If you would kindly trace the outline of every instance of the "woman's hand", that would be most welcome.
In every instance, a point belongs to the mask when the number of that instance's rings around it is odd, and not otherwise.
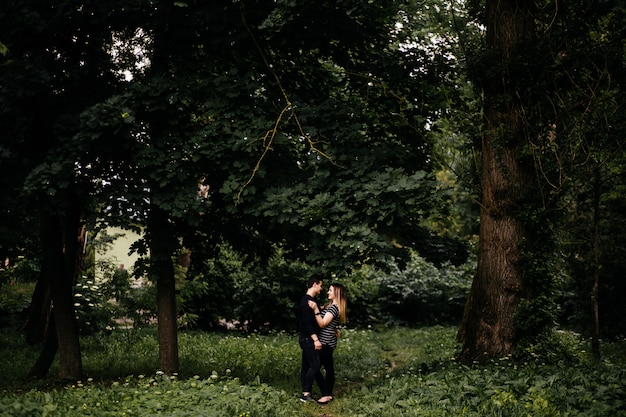
[[[316,314],[319,313],[319,309],[318,304],[311,300],[309,300],[308,303],[309,306]]]

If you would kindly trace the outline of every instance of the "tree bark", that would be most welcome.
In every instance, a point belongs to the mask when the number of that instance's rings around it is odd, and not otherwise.
[[[46,375],[58,350],[60,363],[59,379],[82,379],[83,372],[78,330],[73,303],[72,288],[75,282],[77,253],[79,249],[80,223],[77,207],[70,203],[71,208],[64,213],[57,212],[54,206],[43,206],[40,212],[40,234],[43,253],[41,272],[33,297],[27,330],[27,342],[34,343],[45,341],[40,356],[29,372],[29,376],[42,377]]]
[[[525,235],[523,226],[515,216],[514,199],[505,195],[516,195],[518,186],[514,173],[519,170],[513,156],[495,157],[493,145],[483,143],[483,191],[479,237],[478,264],[466,307],[461,332],[464,345],[459,359],[464,363],[483,362],[488,358],[504,356],[512,353],[516,340],[514,316],[525,288],[523,274],[519,264],[520,256],[519,243]]]
[[[28,314],[28,318],[25,327],[25,334],[26,342],[30,345],[38,344],[47,339],[47,334],[51,331],[50,326],[51,310],[52,304],[49,274],[47,270],[45,260],[42,263],[37,283],[32,296]]]
[[[47,326],[47,332],[42,336],[45,337],[43,346],[39,356],[35,364],[31,368],[27,374],[27,378],[38,379],[44,378],[47,375],[56,355],[58,348],[58,341],[53,317],[50,317],[49,323]]]
[[[529,290],[524,283],[524,272],[520,264],[520,243],[527,234],[518,215],[520,204],[529,191],[532,165],[527,165],[520,156],[520,151],[525,142],[522,107],[508,69],[520,52],[520,48],[527,40],[532,27],[529,10],[524,9],[526,3],[514,0],[487,0],[487,48],[494,61],[493,79],[486,80],[484,91],[485,129],[482,140],[482,160],[481,183],[482,190],[477,271],[472,284],[458,338],[464,343],[459,358],[462,363],[483,362],[490,358],[505,356],[513,352],[517,339],[514,317],[521,298]]]
[[[175,300],[176,298],[175,281],[174,276],[173,272],[162,273],[157,284],[157,305],[159,356],[159,366],[162,371],[169,375],[179,372],[178,340],[177,337],[177,312]]]
[[[62,379],[81,379],[83,375],[81,353],[72,290],[76,277],[76,263],[78,247],[78,239],[80,224],[78,212],[74,206],[75,203],[70,203],[70,207],[64,213],[57,216],[48,214],[44,214],[42,218],[44,222],[43,228],[48,228],[49,238],[48,244],[51,278],[51,291],[53,307],[52,309],[58,342],[58,348],[60,364],[60,371],[58,377]]]
[[[179,364],[177,330],[177,319],[175,273],[173,257],[176,244],[169,220],[166,213],[152,204],[150,215],[148,234],[150,241],[150,254],[153,279],[157,284],[157,309],[159,356],[159,368],[168,375],[179,372]]]

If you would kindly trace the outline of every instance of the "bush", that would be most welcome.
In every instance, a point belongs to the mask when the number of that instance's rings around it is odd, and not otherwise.
[[[9,283],[11,284],[0,285],[0,328],[13,326],[23,313],[29,308],[35,283],[31,282],[24,283],[16,282]]]
[[[347,290],[348,302],[348,323],[363,324],[380,320],[381,312],[381,306],[379,298],[379,286],[378,277],[380,272],[372,266],[366,265],[343,277],[339,277],[337,281],[343,284]]]
[[[5,268],[5,267],[0,268],[0,286],[12,283],[32,283],[37,281],[39,274],[39,266],[37,262],[26,258],[20,258],[14,263]]]
[[[105,287],[93,279],[83,277],[80,281],[74,288],[74,306],[78,324],[79,332],[84,335],[93,334],[111,327],[115,325],[113,307],[109,302]]]
[[[246,257],[238,253],[230,246],[225,243],[217,246],[217,252],[213,258],[193,258],[185,280],[181,287],[181,314],[197,317],[196,324],[199,328],[208,329],[219,327],[221,319],[231,322],[235,319],[233,297],[239,298],[235,291],[235,283],[236,277],[250,275],[250,268],[246,263]]]
[[[282,249],[278,246],[265,265],[238,252],[226,243],[218,247],[218,254],[212,259],[206,259],[190,268],[189,275],[181,291],[182,314],[195,314],[199,328],[214,328],[224,322],[250,330],[263,328],[270,329],[293,329],[295,325],[295,305],[306,289],[305,283],[309,273],[306,265],[300,262],[286,260]]]
[[[102,278],[98,279],[88,276],[83,276],[74,288],[74,305],[80,333],[86,335],[109,331],[118,325],[117,322],[129,320],[133,327],[140,327],[151,323],[156,316],[155,308],[156,298],[156,289],[153,285],[146,283],[138,287],[131,287],[130,278],[126,273],[120,273],[116,264],[111,261],[101,261],[98,266],[102,274]]]
[[[306,291],[305,282],[312,269],[304,263],[288,260],[284,251],[278,246],[265,265],[256,260],[250,260],[226,244],[219,246],[219,252],[215,258],[203,260],[200,266],[193,266],[181,292],[183,314],[196,315],[200,328],[215,328],[222,319],[249,329],[295,329],[295,307],[302,294]],[[421,324],[456,323],[460,321],[471,283],[474,265],[470,263],[459,266],[447,264],[438,267],[412,252],[410,259],[402,267],[392,262],[383,270],[367,265],[344,276],[323,276],[327,288],[334,281],[340,282],[346,287],[348,295],[348,318],[351,324],[364,324],[380,321],[387,323],[416,325]],[[320,299],[324,300],[325,294],[321,294]]]
[[[257,330],[262,328],[296,330],[296,307],[301,297],[306,292],[306,282],[311,272],[303,262],[286,260],[282,248],[277,247],[265,266],[258,265],[247,274],[239,274],[235,275],[234,283],[235,293],[238,297],[235,309],[235,315],[240,322],[246,323],[248,328]]]
[[[447,323],[457,323],[461,320],[464,307],[471,285],[474,267],[471,263],[465,264],[458,267],[448,264],[436,267],[414,252],[409,261],[403,269],[396,264],[390,264],[388,273],[370,270],[368,274],[371,280],[370,287],[375,287],[375,296],[370,300],[378,306],[370,309],[379,312],[381,318],[387,322],[412,325],[420,324],[429,325]]]
[[[521,361],[530,361],[542,363],[570,365],[575,364],[579,364],[583,362],[586,352],[581,346],[582,342],[576,334],[555,329],[553,329],[542,333],[537,337],[532,340],[529,338],[523,339],[522,343],[516,348],[515,355],[516,360]]]

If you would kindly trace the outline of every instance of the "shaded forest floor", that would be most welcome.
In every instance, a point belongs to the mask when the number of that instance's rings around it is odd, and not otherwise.
[[[0,383],[0,416],[153,416],[320,416],[503,416],[626,416],[626,341],[603,343],[603,361],[591,360],[587,342],[570,335],[572,355],[552,363],[513,363],[505,358],[485,366],[467,367],[454,362],[456,329],[449,327],[429,327],[417,329],[344,329],[335,356],[337,372],[336,399],[328,405],[303,404],[298,400],[300,352],[295,336],[284,332],[265,335],[191,332],[181,332],[180,339],[181,374],[170,378],[157,370],[158,348],[154,329],[127,329],[81,339],[85,381],[62,384],[52,378],[42,381],[24,381],[23,377],[37,358],[39,348],[26,346],[21,336],[14,331],[5,329],[0,332],[3,377]],[[55,363],[50,375],[59,369]]]

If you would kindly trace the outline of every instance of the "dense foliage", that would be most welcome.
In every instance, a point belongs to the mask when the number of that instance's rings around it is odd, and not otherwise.
[[[179,324],[182,329],[222,330],[229,326],[250,331],[286,330],[295,330],[295,306],[305,289],[302,281],[293,278],[305,276],[306,267],[302,264],[287,262],[279,251],[266,263],[245,262],[245,257],[224,245],[218,258],[206,262],[204,273],[191,282],[182,276],[179,280]],[[447,265],[439,268],[414,253],[405,264],[390,263],[385,270],[365,266],[348,274],[327,279],[326,288],[334,281],[341,282],[349,293],[348,318],[352,326],[365,326],[376,323],[411,325],[456,324],[460,321],[466,297],[471,283],[474,266],[471,262],[458,267]],[[99,278],[83,276],[74,288],[76,314],[81,334],[98,334],[105,333],[118,326],[144,327],[153,323],[156,317],[154,305],[155,287],[146,282],[142,285],[128,285],[122,293],[114,294],[114,264],[110,264]],[[0,288],[0,309],[7,328],[17,328],[23,325],[24,313],[29,307],[33,284],[17,282],[13,285]]]
[[[566,273],[562,282],[567,301],[564,305],[565,320],[588,333],[595,325],[604,337],[625,334],[621,318],[625,313],[623,303],[615,303],[615,295],[624,293],[622,254],[625,250],[622,237],[625,223],[623,218],[624,160],[624,139],[626,130],[623,99],[625,60],[623,45],[626,10],[621,2],[605,2],[591,3],[579,2],[568,6],[551,30],[555,33],[546,44],[553,55],[551,85],[547,86],[559,103],[554,109],[552,100],[536,118],[551,124],[541,146],[542,158],[541,172],[550,178],[551,193],[560,192],[559,207],[559,236]]]
[[[310,271],[303,263],[290,263],[279,249],[266,263],[248,261],[243,254],[223,245],[217,258],[205,262],[203,273],[192,282],[186,281],[182,286],[181,312],[199,320],[193,324],[206,328],[213,328],[224,320],[238,327],[257,330],[270,329],[293,329],[295,318],[293,308],[304,291],[304,279]],[[458,267],[447,264],[438,267],[413,252],[408,259],[400,263],[390,262],[383,269],[365,265],[346,274],[325,277],[326,289],[333,281],[341,282],[347,289],[349,296],[349,320],[356,325],[366,325],[371,322],[400,323],[408,325],[443,323],[450,324],[459,322],[472,277],[473,264],[469,262]]]

